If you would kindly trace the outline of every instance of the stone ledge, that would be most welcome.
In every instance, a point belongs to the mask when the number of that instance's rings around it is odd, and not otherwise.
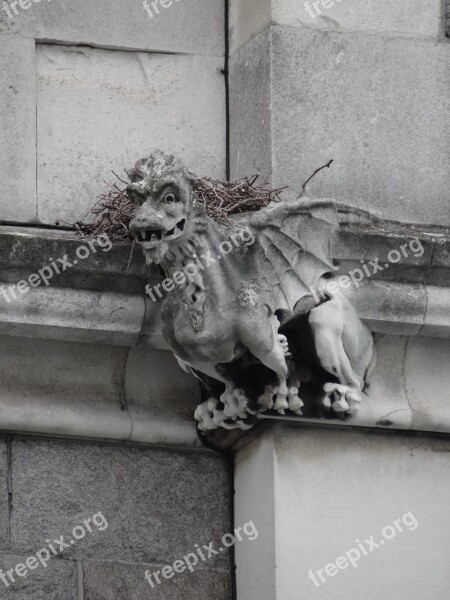
[[[138,249],[134,253],[128,270],[131,246],[115,244],[109,253],[99,251],[52,280],[51,285],[32,289],[8,304],[0,295],[0,335],[132,346],[140,346],[168,349],[159,329],[159,305],[145,295],[145,286],[162,280],[158,268],[146,268]],[[365,263],[378,259],[381,265],[387,263],[389,253],[414,238],[419,238],[424,249],[421,257],[411,252],[399,262],[363,281],[354,297],[361,315],[374,332],[398,335],[420,335],[450,338],[450,237],[448,229],[402,225],[386,221],[369,227],[357,222],[358,212],[338,215],[341,223],[332,252],[340,266],[338,275],[347,273]],[[0,283],[10,285],[36,272],[47,263],[49,257],[74,256],[77,247],[85,243],[82,238],[75,238],[73,234],[25,229],[16,231],[9,227],[0,229]]]
[[[109,253],[98,252],[52,280],[52,285],[34,288],[10,304],[0,296],[2,403],[1,430],[50,435],[109,439],[172,446],[199,446],[192,414],[199,400],[199,389],[194,379],[183,373],[169,353],[159,328],[159,306],[144,295],[145,284],[161,281],[158,269],[145,267],[139,252],[135,252],[128,269],[130,246],[114,245]],[[360,261],[385,260],[389,252],[412,238],[419,237],[424,253],[405,257],[400,263],[365,280],[354,296],[362,317],[375,333],[379,360],[368,394],[359,414],[347,422],[327,420],[326,425],[370,427],[450,432],[450,415],[443,397],[450,384],[446,383],[450,346],[446,338],[450,338],[450,243],[447,229],[402,225],[386,222],[375,222],[369,227],[361,214],[338,212],[340,226],[332,249],[342,275],[361,265]],[[38,271],[51,257],[74,256],[76,248],[86,242],[67,233],[0,227],[0,281],[10,285]],[[227,445],[236,437],[223,433],[220,442]],[[324,424],[313,419],[298,419],[304,422]]]

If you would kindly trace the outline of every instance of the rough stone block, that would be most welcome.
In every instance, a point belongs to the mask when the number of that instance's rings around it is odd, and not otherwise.
[[[125,379],[125,396],[127,400],[127,407],[133,420],[132,440],[138,442],[151,442],[148,435],[152,433],[148,422],[153,422],[160,435],[161,444],[185,443],[187,438],[192,437],[192,443],[198,443],[193,415],[197,405],[201,403],[200,387],[196,379],[182,370],[171,352],[163,352],[138,348],[133,348],[129,351]]]
[[[22,578],[17,577],[15,583],[10,583],[8,588],[0,580],[0,597],[4,600],[76,600],[80,597],[78,594],[77,565],[75,561],[53,559],[45,569],[40,564],[37,569],[30,571],[26,577]],[[26,559],[45,546],[41,544],[35,548],[30,549],[30,553],[25,555],[0,554],[0,568],[3,572],[14,568],[19,564],[25,564]],[[7,582],[11,581],[7,577]]]
[[[260,172],[266,176],[272,172],[272,135],[271,122],[272,118],[270,102],[271,94],[271,71],[270,34],[268,29],[250,42],[248,46],[237,53],[230,62],[230,76],[233,83],[230,90],[230,135],[232,141],[230,159],[232,175],[248,175]]]
[[[44,432],[56,435],[73,435],[96,436],[100,421],[111,438],[128,439],[132,428],[130,415],[122,409],[122,377],[126,362],[127,349],[122,347],[90,344],[71,344],[59,341],[18,338],[5,336],[0,338],[0,376],[2,383],[0,398],[2,404],[1,427],[6,430],[19,430],[25,432]]]
[[[54,223],[57,219],[73,222],[83,216],[94,203],[99,192],[105,189],[105,181],[115,181],[111,169],[123,175],[123,169],[132,167],[137,159],[147,156],[157,147],[180,156],[193,171],[200,175],[223,176],[225,166],[225,120],[222,62],[219,58],[106,51],[97,49],[41,45],[37,49],[39,164],[39,218],[42,223]]]
[[[231,51],[234,52],[264,29],[271,21],[271,0],[230,0],[230,43]]]
[[[156,571],[159,567],[142,566],[115,564],[103,564],[87,562],[83,563],[84,573],[85,600],[142,600],[146,600],[151,597],[155,600],[189,600],[195,598],[195,600],[229,600],[231,597],[229,573],[225,572],[204,570],[197,570],[192,573],[178,575],[170,580],[161,579],[161,584],[152,589],[150,585],[143,577],[147,569],[151,572]]]
[[[236,458],[236,522],[253,519],[256,524],[261,523],[259,539],[244,548],[237,546],[237,585],[239,600],[252,600],[256,598],[281,598],[285,600],[333,599],[340,600],[365,596],[368,589],[373,590],[372,598],[420,600],[431,595],[434,600],[446,600],[448,596],[448,561],[450,542],[446,533],[450,525],[448,506],[450,466],[450,440],[410,436],[376,435],[369,433],[295,427],[283,424],[274,426],[242,449]],[[360,550],[358,554],[352,551],[355,567],[349,561],[332,570],[326,567],[353,549]],[[317,586],[312,580],[310,572],[316,574]],[[317,574],[322,569],[323,581]],[[275,552],[277,568],[273,568]]]
[[[272,64],[271,96],[267,100],[271,108],[273,185],[290,185],[288,197],[297,195],[303,182],[321,165],[333,158],[335,164],[317,175],[308,186],[307,192],[310,197],[328,197],[369,210],[382,217],[420,223],[450,223],[448,200],[450,173],[448,168],[449,138],[445,131],[445,117],[450,107],[448,56],[450,52],[449,44],[335,33],[287,27],[273,27],[271,40]],[[251,128],[253,116],[242,106],[235,117],[241,129]],[[251,79],[251,90],[266,90],[267,83],[263,72],[258,82]],[[241,174],[248,163],[248,157],[242,156],[234,165],[234,175]],[[241,70],[257,59],[240,52]],[[255,50],[255,40],[245,50],[252,54]]]
[[[384,33],[404,34],[425,37],[438,37],[441,25],[441,0],[406,0],[402,3],[395,0],[385,0],[378,2],[371,0],[304,0],[272,0],[272,18],[275,23],[286,25],[302,26],[333,30],[347,30]]]
[[[73,538],[72,529],[91,516],[101,511],[110,525],[102,531],[96,528],[63,553],[66,558],[74,557],[125,562],[143,562],[151,564],[171,564],[179,556],[191,551],[195,543],[201,545],[219,541],[230,529],[228,509],[229,495],[226,463],[219,457],[209,454],[182,452],[58,441],[15,440],[12,447],[13,509],[11,520],[11,543],[14,548],[27,549],[41,546],[42,541],[53,536],[57,539],[64,534],[67,540]],[[212,568],[227,564],[227,557],[221,555],[208,564]]]
[[[1,131],[0,158],[0,220],[28,222],[36,219],[36,93],[35,48],[34,41],[13,36],[0,36],[0,56],[2,67],[0,82],[0,123]]]
[[[283,506],[275,518],[277,546],[277,564],[284,565],[277,573],[277,597],[293,600],[357,598],[369,587],[377,590],[375,597],[388,599],[399,597],[417,600],[431,592],[434,600],[445,600],[448,595],[448,558],[450,550],[449,538],[444,533],[450,525],[448,506],[450,466],[448,440],[432,440],[413,437],[389,437],[358,433],[304,430],[280,427],[276,434],[275,450],[276,456],[275,506]],[[308,569],[316,571],[330,563],[371,535],[378,546],[357,562],[357,569],[351,566],[331,577],[325,575],[325,582],[316,587],[308,577]],[[401,532],[393,524],[400,518]],[[414,518],[401,518],[410,512]]]
[[[0,437],[0,550],[6,548],[7,548],[9,535],[9,516],[8,493],[8,465],[6,441],[4,437]]]
[[[326,34],[289,28],[273,28],[273,114],[275,183],[289,184],[292,190],[298,190],[315,168],[333,158],[335,162],[331,169],[323,172],[310,183],[309,196],[328,197],[333,194],[336,199],[371,210],[381,216],[418,223],[450,223],[450,213],[448,203],[450,142],[443,125],[450,109],[450,94],[449,45],[412,41],[379,39],[358,35]]]
[[[450,416],[448,408],[448,402],[450,386],[450,371],[448,367],[450,363],[450,340],[424,337],[416,338],[411,339],[406,357],[404,376],[405,388],[414,416],[414,429],[430,431],[448,431],[450,426]]]
[[[0,11],[0,33],[6,31],[19,33],[24,36],[44,40],[54,40],[66,43],[76,43],[115,48],[215,55],[223,57],[224,47],[224,8],[221,0],[209,0],[203,3],[196,0],[156,0],[156,9],[151,7],[151,0],[148,1],[151,13],[144,11],[143,0],[122,0],[112,5],[110,0],[78,0],[74,2],[64,2],[64,0],[34,0],[26,10],[17,7],[17,15],[10,11],[13,18],[9,18],[6,11]]]

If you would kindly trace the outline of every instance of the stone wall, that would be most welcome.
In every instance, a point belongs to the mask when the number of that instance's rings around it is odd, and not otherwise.
[[[264,3],[232,0],[231,116],[232,174],[237,175],[259,170],[266,175],[271,173],[275,186],[290,185],[292,195],[298,194],[302,184],[316,168],[334,159],[332,167],[316,176],[308,187],[306,194],[314,198],[332,197],[338,201],[367,209],[380,216],[407,222],[449,224],[450,220],[448,201],[449,175],[449,137],[444,125],[450,99],[449,58],[450,46],[444,32],[444,8],[441,0],[418,1],[322,0],[311,2],[284,0],[268,0]]]
[[[49,562],[46,568],[40,566],[7,588],[0,580],[0,597],[5,600],[57,600],[113,600],[131,598],[185,599],[189,598],[226,600],[230,597],[229,558],[226,553],[199,565],[194,573],[180,574],[152,589],[144,578],[145,570],[153,572],[195,550],[194,543],[201,545],[217,541],[230,530],[229,514],[228,467],[225,460],[210,453],[177,451],[154,448],[9,436],[0,440],[0,568],[5,572],[48,546],[46,540],[72,540],[71,531],[86,519],[101,512],[105,519],[98,518],[97,522],[102,524]]]
[[[222,72],[224,48],[224,9],[222,0],[211,0],[204,4],[193,0],[178,2],[165,1],[158,12],[146,13],[140,1],[126,0],[112,6],[108,0],[30,3],[21,1],[27,9],[16,6],[17,14],[0,9],[0,56],[3,64],[0,86],[0,110],[4,135],[0,156],[0,221],[53,224],[57,221],[73,222],[84,216],[108,182],[116,181],[111,170],[123,175],[123,169],[157,148],[178,154],[198,174],[223,176],[225,171],[225,92]]]

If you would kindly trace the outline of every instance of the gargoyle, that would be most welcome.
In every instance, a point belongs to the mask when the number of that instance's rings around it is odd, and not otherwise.
[[[201,380],[206,394],[205,402],[196,409],[195,416],[203,432],[221,427],[247,429],[255,423],[260,412],[344,418],[356,412],[374,357],[373,336],[359,318],[349,299],[341,292],[332,295],[322,292],[336,273],[330,253],[331,240],[336,227],[333,204],[326,201],[310,202],[303,200],[273,202],[259,211],[232,216],[229,224],[221,224],[208,217],[194,190],[195,177],[173,156],[156,152],[148,158],[140,160],[129,174],[131,182],[127,188],[128,197],[138,205],[129,229],[143,250],[148,264],[160,264],[167,277],[176,283],[164,299],[161,311],[163,334],[181,366]],[[231,247],[231,240],[238,240],[243,231],[247,232],[246,243],[225,254],[218,249]]]

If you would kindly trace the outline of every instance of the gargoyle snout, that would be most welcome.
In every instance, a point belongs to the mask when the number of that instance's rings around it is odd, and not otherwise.
[[[134,218],[129,225],[130,232],[134,235],[138,232],[142,230],[153,229],[158,229],[162,228],[162,224],[160,220],[147,218]]]

